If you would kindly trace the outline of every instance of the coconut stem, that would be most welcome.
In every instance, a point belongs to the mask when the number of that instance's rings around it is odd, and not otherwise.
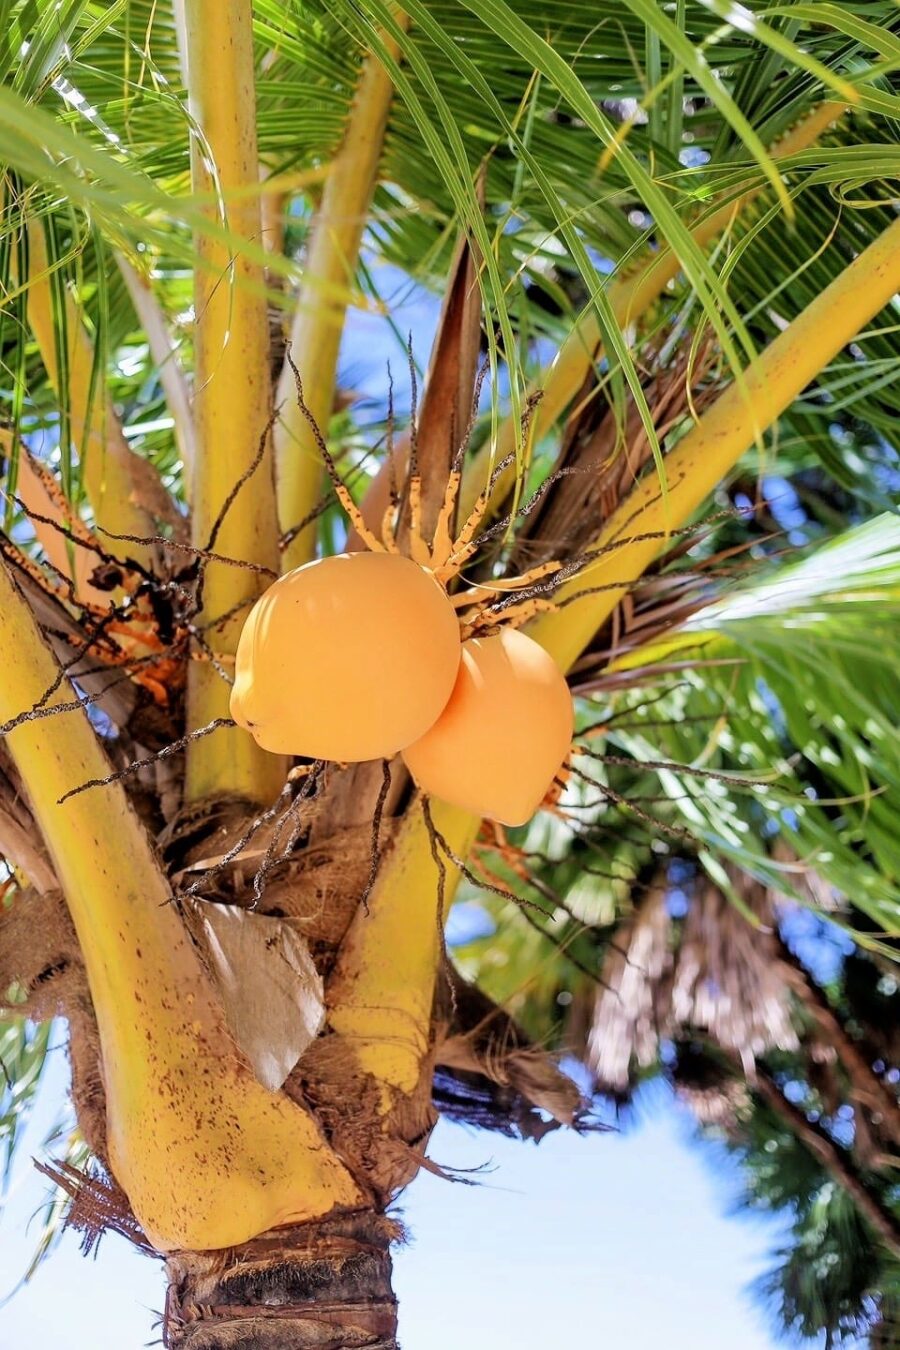
[[[200,231],[196,237],[195,300],[195,459],[192,494],[192,543],[201,548],[212,548],[211,535],[224,504],[252,463],[270,414],[267,311],[262,264],[241,254],[241,242],[259,242],[261,224],[258,185],[251,0],[185,0],[190,111],[202,135],[192,140],[192,179],[195,192],[218,203],[214,209],[233,236],[228,246]],[[206,622],[230,613],[234,616],[209,632],[219,671],[212,662],[193,662],[188,670],[188,726],[194,729],[228,714],[230,690],[220,671],[230,669],[246,610],[233,613],[243,600],[249,606],[263,587],[258,572],[212,563],[206,567],[202,604]],[[285,774],[284,761],[259,749],[248,734],[238,729],[188,745],[185,794],[190,801],[230,793],[258,803],[274,800]],[[221,524],[214,546],[222,555],[277,570],[278,558],[274,484],[270,451],[266,450],[256,471],[242,485],[239,498]]]
[[[332,162],[320,205],[316,213],[305,261],[305,277],[291,331],[289,348],[298,366],[315,424],[327,430],[334,402],[338,356],[347,309],[350,302],[361,242],[375,188],[393,89],[389,75],[378,59],[370,55],[365,62],[342,145]],[[312,513],[323,487],[323,466],[309,424],[295,404],[293,374],[286,361],[277,386],[276,403],[282,410],[276,434],[279,519],[285,532]],[[293,535],[283,557],[286,571],[310,560],[315,554],[316,530],[314,521]]]

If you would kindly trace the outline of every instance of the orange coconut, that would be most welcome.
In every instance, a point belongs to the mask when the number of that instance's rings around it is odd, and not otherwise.
[[[534,814],[567,757],[573,733],[573,703],[561,670],[541,646],[519,631],[508,629],[495,636],[465,641],[454,691],[441,716],[422,737],[403,751],[403,758],[418,785],[428,793],[476,814],[509,825],[523,824]]]
[[[230,710],[236,722],[250,731],[260,746],[272,752],[351,762],[390,756],[419,737],[438,717],[452,692],[461,656],[458,620],[443,588],[427,570],[404,556],[355,552],[308,563],[278,579],[255,604],[240,635]]]

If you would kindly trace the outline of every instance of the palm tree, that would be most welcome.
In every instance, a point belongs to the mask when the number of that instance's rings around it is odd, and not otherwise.
[[[0,570],[0,845],[8,874],[0,927],[0,982],[14,1036],[6,1069],[17,1107],[34,1077],[44,1034],[28,1028],[61,1010],[70,1022],[73,1097],[92,1164],[68,1159],[55,1169],[73,1199],[70,1221],[94,1231],[109,1225],[167,1256],[166,1344],[388,1346],[396,1343],[389,1249],[395,1228],[384,1214],[421,1165],[437,1107],[536,1133],[549,1118],[577,1124],[585,1104],[537,1040],[541,1000],[469,985],[447,966],[442,918],[461,879],[521,896],[529,935],[553,941],[553,966],[597,972],[598,935],[576,902],[560,905],[550,870],[569,869],[569,885],[608,872],[606,927],[647,888],[674,840],[721,882],[727,866],[797,889],[810,859],[868,921],[868,945],[883,954],[896,927],[897,848],[888,791],[897,785],[886,676],[896,649],[897,529],[885,511],[896,439],[892,300],[900,282],[900,230],[891,187],[897,39],[889,6],[786,8],[679,2],[671,12],[639,0],[597,12],[485,3],[270,3],[269,0],[20,0],[4,7],[3,343],[6,508]],[[256,598],[280,572],[349,542],[382,546],[382,529],[421,556],[445,505],[449,578],[469,633],[522,624],[568,674],[579,703],[569,779],[524,837],[487,826],[463,808],[421,798],[400,763],[339,766],[262,751],[228,716],[240,626]],[[338,352],[349,306],[380,307],[377,263],[441,290],[443,306],[420,410],[400,438],[389,409],[381,438],[338,385]],[[817,525],[806,558],[785,563],[744,491],[761,470],[808,476]],[[854,510],[829,510],[822,479],[846,492]],[[542,990],[547,947],[539,947],[528,985]],[[790,837],[791,859],[774,854],[772,829]]]

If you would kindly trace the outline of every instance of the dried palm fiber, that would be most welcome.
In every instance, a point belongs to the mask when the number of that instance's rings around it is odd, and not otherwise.
[[[82,1134],[94,1154],[102,1160],[106,1157],[106,1114],[98,1032],[86,976],[75,933],[61,892],[53,891],[42,894],[28,889],[17,891],[8,905],[0,907],[0,1013],[24,1015],[36,1021],[46,1021],[62,1015],[69,1023],[69,1053],[72,1077],[72,1094]],[[15,1000],[3,1007],[4,999],[15,990]]]
[[[16,890],[0,908],[0,1007],[5,1012],[16,1012],[38,1021],[49,1020],[63,1012],[72,970],[82,966],[76,937],[62,894],[54,890],[42,894],[30,889]],[[4,1007],[4,1003],[13,987],[17,992]]]
[[[554,469],[567,474],[522,524],[517,535],[513,566],[519,567],[583,553],[597,533],[597,524],[609,518],[653,455],[637,404],[630,397],[622,424],[592,368],[574,402]],[[642,382],[660,440],[688,412],[691,402],[697,411],[715,396],[716,388],[706,389],[701,384],[714,356],[713,343],[706,342],[691,354],[690,344],[682,344],[661,369],[651,369]]]
[[[673,1026],[691,1026],[707,1031],[719,1045],[740,1055],[747,1076],[752,1076],[754,1059],[772,1049],[795,1050],[799,1041],[791,1019],[790,993],[779,964],[779,946],[771,897],[765,885],[732,868],[729,877],[745,906],[758,918],[759,926],[753,926],[730,899],[710,879],[702,879],[685,918],[672,987],[670,1021]]]
[[[667,1000],[673,964],[670,942],[671,923],[666,906],[666,881],[659,876],[648,888],[636,911],[619,926],[603,967],[602,977],[605,987],[599,992],[588,1040],[588,1060],[599,1087],[615,1093],[626,1092],[630,1084],[632,1063],[643,1068],[655,1061],[660,1036],[659,1003]]]
[[[274,868],[261,905],[261,912],[295,919],[298,930],[306,937],[317,965],[323,974],[329,973],[337,950],[363,895],[372,866],[373,842],[371,825],[338,830],[320,843],[296,853],[288,860]],[[385,854],[400,823],[394,817],[382,821],[379,843],[380,851]]]
[[[577,1085],[560,1070],[555,1057],[534,1045],[510,1015],[448,965],[438,991],[438,1027],[435,1052],[436,1070],[432,1096],[442,1116],[516,1137],[538,1139],[560,1125],[578,1125],[585,1105]]]
[[[722,1047],[739,1055],[748,1074],[752,1074],[754,1059],[772,1048],[795,1049],[799,1042],[791,1018],[790,990],[780,971],[771,900],[765,887],[735,869],[728,869],[731,882],[760,924],[755,927],[710,879],[701,877],[691,894],[688,912],[678,935],[666,909],[666,883],[662,878],[652,887],[633,916],[620,926],[602,972],[606,988],[600,993],[589,1038],[590,1061],[600,1086],[619,1093],[628,1090],[631,1064],[646,1068],[656,1060],[660,1038],[677,1036],[681,1028],[705,1031]]]
[[[422,735],[441,712],[453,688],[460,657],[459,626],[447,594],[428,569],[398,554],[354,553],[317,560],[288,573],[273,584],[251,610],[239,639],[231,704],[232,715],[267,751],[353,763],[391,756]]]
[[[371,817],[366,823],[332,831],[309,846],[300,847],[304,830],[311,830],[320,818],[316,802],[305,800],[278,838],[280,815],[264,823],[230,861],[222,863],[249,830],[259,812],[247,803],[233,801],[187,808],[163,836],[165,862],[175,883],[183,889],[196,884],[204,897],[239,905],[253,905],[261,914],[290,920],[307,942],[321,974],[327,974],[364,890],[373,864],[374,839]],[[379,822],[379,852],[387,852],[399,822],[387,815]],[[254,894],[254,879],[274,840],[276,844],[259,901]],[[282,856],[296,827],[301,832],[287,856]]]

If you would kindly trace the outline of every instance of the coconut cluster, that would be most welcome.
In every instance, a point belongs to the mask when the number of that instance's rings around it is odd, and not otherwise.
[[[239,639],[230,713],[269,752],[350,763],[401,754],[417,785],[425,792],[473,813],[508,825],[524,824],[539,806],[568,754],[573,730],[572,702],[566,682],[552,658],[535,642],[514,628],[462,641],[457,616],[445,589],[428,568],[398,554],[359,552],[316,560],[287,574],[274,583],[252,608]]]

